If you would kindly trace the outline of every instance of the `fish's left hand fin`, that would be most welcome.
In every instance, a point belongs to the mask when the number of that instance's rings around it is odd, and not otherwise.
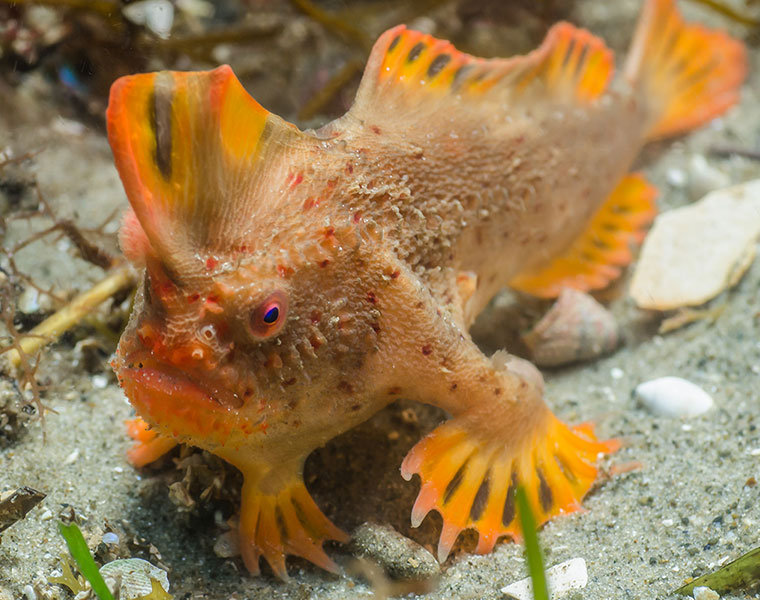
[[[149,426],[140,416],[126,421],[127,433],[135,442],[127,451],[127,460],[135,467],[142,467],[157,460],[176,446],[177,442],[171,438],[160,434],[154,430],[149,428]]]
[[[632,261],[631,246],[641,243],[647,226],[657,213],[655,202],[657,191],[642,175],[635,173],[625,176],[591,220],[584,231],[570,246],[566,251],[546,264],[519,274],[509,282],[509,286],[519,291],[543,298],[553,298],[558,296],[564,287],[585,291],[602,289],[619,276],[622,268]]]

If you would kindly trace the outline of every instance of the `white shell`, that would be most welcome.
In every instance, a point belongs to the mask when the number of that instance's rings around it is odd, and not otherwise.
[[[118,597],[123,600],[133,600],[150,594],[152,590],[151,579],[156,579],[166,592],[170,589],[167,572],[144,560],[136,558],[115,560],[104,565],[100,568],[100,572],[109,587],[120,582]],[[111,590],[115,595],[117,590]]]
[[[695,587],[693,591],[693,596],[694,600],[720,600],[720,595],[709,587],[699,586],[701,587]]]
[[[639,402],[651,412],[655,414],[673,417],[692,417],[702,414],[710,409],[714,404],[712,397],[701,388],[693,383],[681,378],[669,376],[652,380],[639,384],[635,389],[634,393]]]
[[[586,564],[584,558],[574,558],[554,566],[546,570],[546,574],[550,600],[557,600],[573,590],[583,588],[587,585],[588,577]],[[530,577],[508,585],[499,591],[516,600],[533,600],[532,586]]]
[[[737,283],[754,258],[756,241],[760,234],[760,180],[754,180],[743,184],[714,191],[695,204],[669,211],[658,216],[645,241],[631,283],[630,294],[640,308],[664,310],[701,305]]]

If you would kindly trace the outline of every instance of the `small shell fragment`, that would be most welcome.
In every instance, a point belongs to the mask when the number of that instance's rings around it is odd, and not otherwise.
[[[564,288],[556,302],[545,316],[535,325],[531,331],[523,336],[523,341],[531,352],[533,362],[540,366],[557,366],[592,359],[611,352],[618,346],[619,340],[618,328],[614,318],[610,312],[589,295],[573,289]]]
[[[112,585],[119,585],[119,590],[112,590],[115,595],[118,591],[118,598],[125,600],[133,600],[150,594],[153,590],[151,580],[156,580],[166,592],[170,589],[167,572],[144,560],[136,558],[125,559],[115,560],[104,565],[100,569],[100,573],[111,589]]]
[[[574,558],[554,566],[546,570],[547,585],[549,590],[549,600],[558,600],[573,590],[583,588],[587,585],[588,577],[586,564],[584,558]],[[532,584],[530,578],[525,579],[515,582],[501,589],[501,592],[511,599],[520,600],[533,600]]]
[[[694,204],[666,212],[658,217],[645,241],[631,283],[630,294],[640,308],[662,310],[701,305],[737,283],[754,259],[756,241],[760,234],[760,180],[754,180],[746,183],[712,192]]]
[[[638,385],[635,389],[634,394],[638,401],[652,413],[672,417],[693,417],[702,414],[710,409],[714,403],[713,398],[701,388],[690,381],[677,377],[668,376],[648,381]]]

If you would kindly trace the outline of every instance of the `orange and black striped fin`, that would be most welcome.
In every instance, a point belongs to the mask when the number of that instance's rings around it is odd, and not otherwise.
[[[408,480],[414,473],[420,476],[422,485],[412,511],[412,526],[417,527],[429,511],[437,510],[444,520],[438,546],[438,560],[444,562],[461,531],[468,528],[477,530],[479,537],[476,553],[489,553],[500,537],[506,536],[519,541],[522,536],[514,495],[517,485],[525,487],[534,514],[539,525],[558,515],[571,513],[580,509],[580,502],[595,481],[597,473],[594,463],[600,455],[614,452],[621,446],[617,440],[596,442],[591,425],[568,428],[546,409],[546,418],[543,423],[517,440],[502,436],[489,439],[482,434],[489,426],[457,418],[442,424],[417,444],[404,459],[401,469],[402,476]]]
[[[183,250],[183,242],[194,250],[216,246],[227,247],[248,223],[255,211],[258,179],[280,147],[306,136],[291,125],[265,110],[247,93],[227,65],[207,72],[159,72],[122,77],[111,88],[107,117],[108,135],[117,167],[136,218],[127,223],[127,227],[141,228],[159,258],[166,259]],[[130,231],[122,237],[130,241],[139,241],[143,233]],[[136,252],[142,245],[134,244],[129,249]]]
[[[426,113],[435,114],[447,105],[454,111],[462,100],[473,102],[493,94],[515,101],[521,97],[534,101],[547,100],[586,103],[594,101],[604,93],[613,71],[613,55],[600,39],[567,23],[559,23],[550,30],[541,46],[529,54],[506,59],[481,59],[459,51],[449,42],[400,26],[387,30],[374,45],[352,111],[360,117],[397,109],[402,105],[413,107],[415,114]]]
[[[597,290],[605,287],[620,275],[621,269],[632,261],[631,247],[640,244],[645,234],[645,229],[657,213],[655,199],[658,191],[639,174],[628,174],[619,184],[591,220],[584,231],[563,254],[553,259],[549,263],[516,276],[508,283],[512,288],[538,297],[549,298],[557,297],[565,286],[583,291]]]
[[[701,25],[685,23],[678,11],[674,0],[647,0],[625,66],[625,75],[643,94],[651,118],[646,139],[655,139],[686,132],[720,115],[738,101],[740,87],[747,74],[747,57],[744,45],[721,31],[711,30]]]

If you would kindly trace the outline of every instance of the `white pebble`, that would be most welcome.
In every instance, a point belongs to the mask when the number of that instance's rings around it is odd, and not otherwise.
[[[672,168],[667,170],[666,177],[668,183],[674,187],[678,188],[682,188],[686,185],[687,179],[686,173],[683,169]]]
[[[693,417],[704,413],[710,409],[714,403],[712,397],[694,383],[678,377],[662,377],[638,385],[635,389],[635,395],[639,402],[652,413],[665,416],[676,417]]]
[[[119,543],[119,539],[118,535],[112,532],[108,532],[103,535],[102,540],[104,544],[110,545]]]
[[[720,600],[720,595],[710,588],[705,586],[694,587],[693,594],[694,600]]]
[[[68,465],[72,464],[79,458],[80,454],[80,453],[79,449],[75,449],[66,457],[63,463],[63,465]]]
[[[171,32],[174,16],[174,5],[168,0],[142,0],[125,6],[122,11],[126,18],[136,24],[143,25],[161,38],[168,38]]]
[[[92,378],[92,384],[95,389],[105,389],[108,384],[108,378],[103,375],[94,375]]]
[[[27,600],[37,600],[37,595],[34,589],[31,585],[27,584],[28,585],[25,585],[23,589],[23,593],[26,599]]]
[[[572,590],[584,588],[587,584],[588,578],[586,563],[583,558],[574,558],[550,568],[546,571],[547,584],[550,591],[550,600],[556,600],[566,595]],[[515,582],[501,589],[502,593],[517,600],[533,600],[532,586],[530,578],[525,579]]]
[[[617,367],[613,367],[610,371],[610,376],[611,374],[612,379],[618,380],[623,378],[625,374],[623,370]]]
[[[662,520],[662,525],[665,527],[672,527],[674,524],[674,520],[669,518]]]
[[[749,454],[752,456],[760,456],[760,448],[757,448],[750,450]]]

